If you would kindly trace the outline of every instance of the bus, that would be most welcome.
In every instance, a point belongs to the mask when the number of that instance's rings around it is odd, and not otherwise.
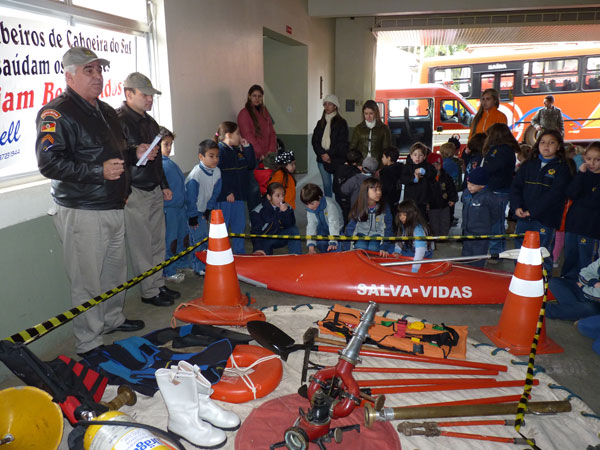
[[[555,97],[555,106],[561,109],[565,126],[565,141],[582,143],[600,139],[600,45],[578,45],[574,44],[547,48],[522,47],[476,50],[471,55],[430,58],[423,60],[420,75],[420,83],[432,83],[441,84],[458,92],[477,108],[481,94],[485,89],[494,88],[499,92],[501,104],[500,109],[506,116],[517,140],[533,144],[536,130],[529,124],[532,118],[543,105],[544,96],[551,94]]]

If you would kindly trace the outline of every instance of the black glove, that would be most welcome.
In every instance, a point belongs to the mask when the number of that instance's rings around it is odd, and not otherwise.
[[[207,221],[210,221],[211,214],[212,210],[207,209],[204,213],[203,216]]]
[[[193,216],[195,217],[190,217],[188,220],[189,226],[193,227],[198,226],[198,216]]]

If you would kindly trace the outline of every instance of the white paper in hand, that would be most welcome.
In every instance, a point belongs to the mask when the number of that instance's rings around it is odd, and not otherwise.
[[[145,166],[148,160],[148,156],[151,152],[154,147],[159,143],[163,136],[159,133],[154,139],[149,146],[137,163],[136,166]]]

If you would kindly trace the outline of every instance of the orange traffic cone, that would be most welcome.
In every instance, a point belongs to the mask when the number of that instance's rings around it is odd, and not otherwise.
[[[203,296],[188,303],[181,304],[174,312],[173,317],[188,323],[223,325],[245,325],[248,321],[257,320],[266,320],[263,313],[247,306],[248,300],[242,294],[240,290],[232,251],[229,242],[227,230],[221,210],[213,210],[211,216],[211,223],[209,229],[208,250],[207,254]]]
[[[537,326],[544,293],[542,270],[542,258],[540,247],[539,233],[527,230],[518,258],[514,274],[511,281],[498,326],[484,326],[480,329],[491,339],[496,346],[506,349],[515,355],[529,355],[533,339]],[[561,353],[563,349],[547,337],[545,331],[545,324],[543,322],[537,348],[537,354],[550,353]]]

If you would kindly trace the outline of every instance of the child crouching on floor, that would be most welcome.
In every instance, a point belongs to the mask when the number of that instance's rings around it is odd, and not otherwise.
[[[324,196],[320,187],[312,183],[307,183],[302,189],[300,195],[301,201],[306,205],[307,217],[307,222],[306,235],[336,236],[340,234],[343,228],[343,219],[340,207],[333,198]],[[315,254],[317,250],[321,253],[331,252],[340,250],[337,241],[333,240],[327,242],[323,241],[307,240],[308,254]]]
[[[250,213],[251,231],[252,234],[282,235],[298,235],[299,231],[296,224],[293,208],[284,201],[285,194],[285,190],[282,184],[276,182],[270,183],[267,187],[267,191],[260,204]],[[290,254],[301,254],[301,240],[292,239],[252,238],[254,254],[273,255],[273,249],[280,248],[287,246]]]
[[[422,237],[430,235],[429,228],[416,203],[412,200],[405,200],[398,205],[397,216],[398,232],[398,236]],[[394,252],[407,257],[412,257],[416,261],[431,257],[433,253],[433,245],[432,241],[418,240],[409,240],[405,241],[397,241],[395,247]],[[419,272],[420,264],[414,264],[412,268],[413,273]]]
[[[376,178],[371,177],[364,180],[361,185],[356,203],[353,205],[346,230],[346,236],[390,237],[394,234],[392,224],[393,219],[389,208],[382,199],[382,186],[380,181]],[[389,241],[367,240],[356,240],[354,246],[355,249],[361,249],[378,252],[380,256],[386,257],[393,249],[393,243]]]

